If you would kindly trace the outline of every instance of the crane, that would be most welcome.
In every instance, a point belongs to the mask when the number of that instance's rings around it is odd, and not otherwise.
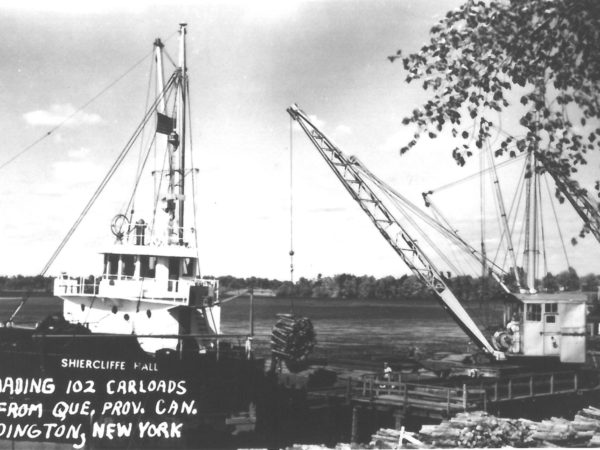
[[[356,158],[347,156],[313,124],[306,114],[295,104],[286,109],[291,118],[296,121],[316,148],[338,179],[392,248],[418,278],[435,292],[442,306],[469,337],[482,351],[496,360],[506,360],[506,355],[493,347],[450,289],[443,276],[403,226],[377,195],[369,185],[374,181],[367,168]]]

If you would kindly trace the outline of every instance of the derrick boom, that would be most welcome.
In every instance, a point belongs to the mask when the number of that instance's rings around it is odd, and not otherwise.
[[[442,306],[451,316],[460,327],[473,341],[482,350],[491,354],[497,359],[504,359],[506,355],[495,350],[449,288],[441,274],[421,249],[415,241],[371,188],[368,182],[369,171],[355,157],[348,157],[340,150],[312,123],[305,113],[295,104],[286,110],[290,115],[300,126],[337,177],[352,197],[358,204],[388,243],[417,277],[435,292]]]

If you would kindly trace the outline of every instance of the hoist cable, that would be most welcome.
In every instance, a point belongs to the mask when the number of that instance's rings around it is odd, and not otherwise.
[[[294,281],[294,233],[293,224],[294,220],[293,211],[294,200],[293,195],[293,119],[290,115],[289,124],[289,202],[290,204],[289,208],[290,230],[290,249],[289,253],[290,259],[290,279],[293,289]],[[293,294],[291,297],[291,312],[294,313],[294,307]]]

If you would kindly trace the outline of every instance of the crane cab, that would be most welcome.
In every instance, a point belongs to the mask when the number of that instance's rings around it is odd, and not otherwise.
[[[511,294],[504,304],[504,322],[506,329],[494,335],[494,343],[509,355],[557,357],[564,363],[584,363],[586,359],[586,296],[579,292],[562,292],[558,293]]]

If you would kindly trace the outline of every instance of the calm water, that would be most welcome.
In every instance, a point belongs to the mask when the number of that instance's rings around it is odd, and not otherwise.
[[[311,318],[317,334],[318,343],[314,356],[318,358],[325,358],[331,363],[352,361],[377,364],[388,359],[392,361],[405,355],[410,347],[417,346],[424,354],[436,351],[468,351],[468,340],[463,333],[446,314],[436,302],[368,302],[353,300],[325,300],[303,299],[293,301],[294,313]],[[254,298],[254,314],[255,348],[263,357],[268,354],[270,332],[278,313],[291,313],[291,300],[270,298]],[[249,334],[249,298],[242,297],[225,304],[222,311],[222,332],[229,334]],[[61,310],[61,300],[51,297],[31,297],[15,321],[21,324],[32,324],[50,314]],[[0,320],[6,320],[19,302],[18,298],[0,299]]]

